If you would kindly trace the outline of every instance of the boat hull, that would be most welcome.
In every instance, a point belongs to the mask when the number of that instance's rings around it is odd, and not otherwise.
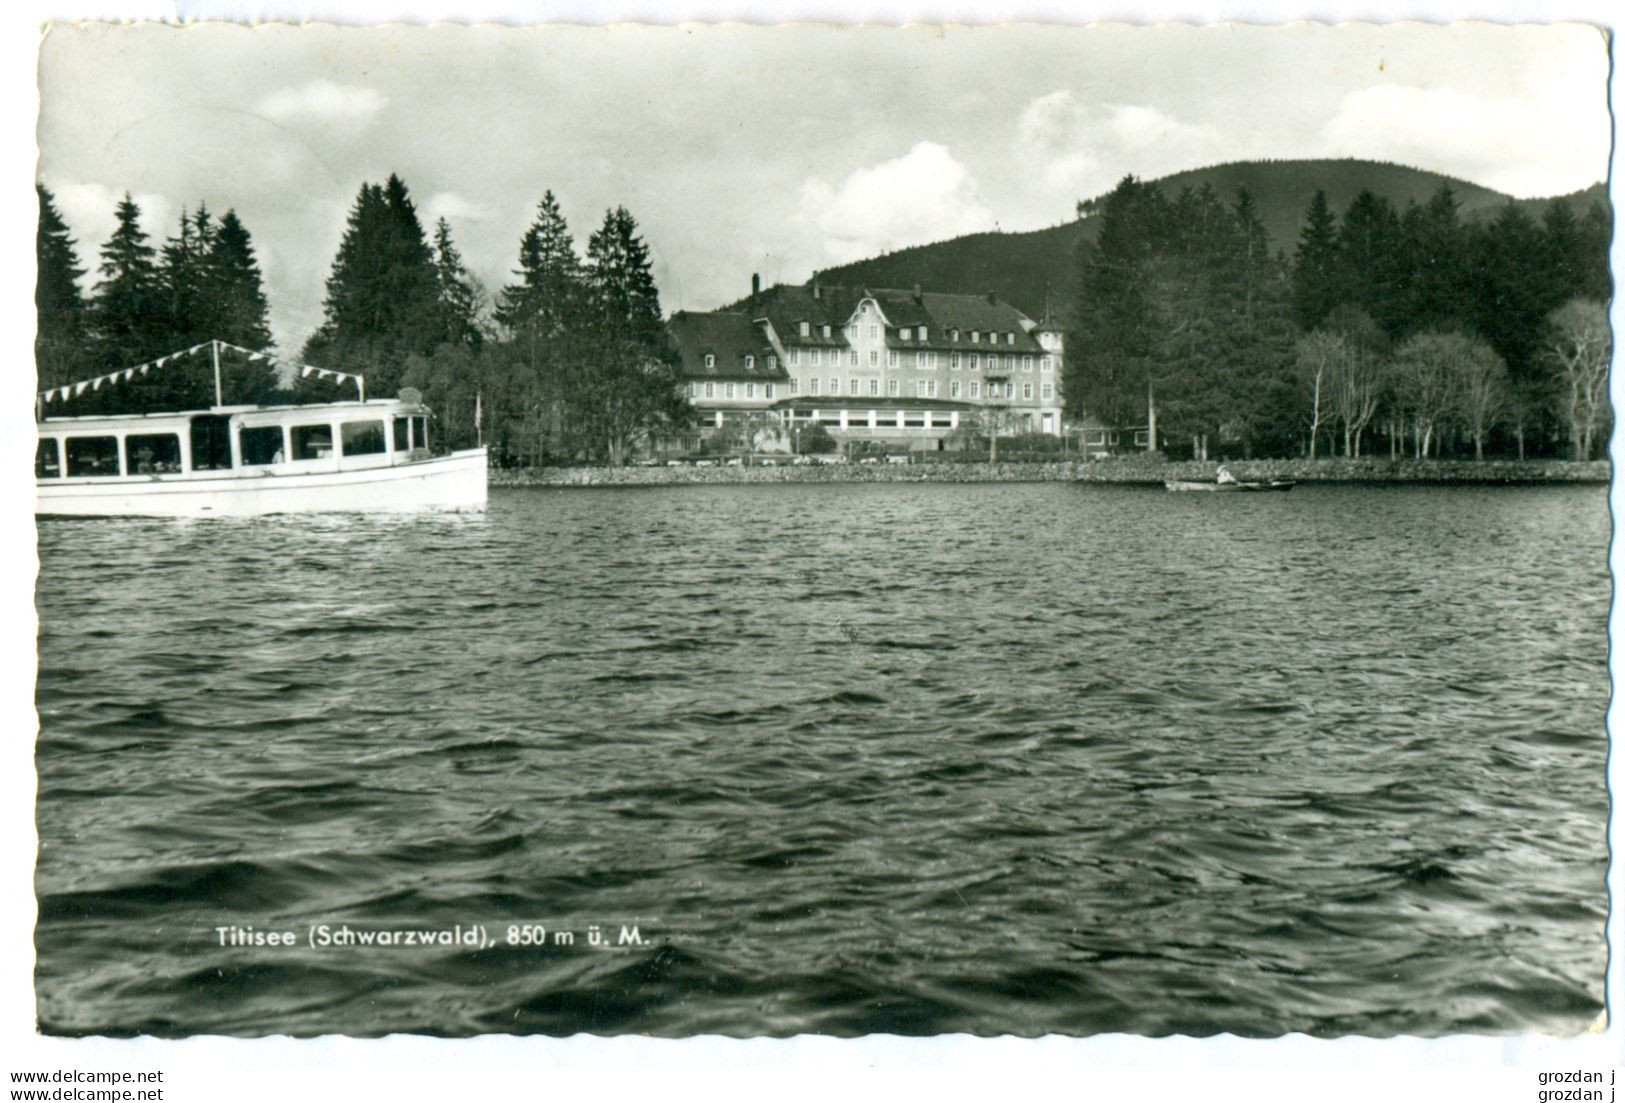
[[[296,473],[256,471],[149,477],[146,482],[125,478],[37,479],[36,515],[47,516],[245,517],[275,514],[465,512],[484,511],[487,501],[487,449],[479,448],[412,462],[348,470]]]
[[[1248,482],[1220,483],[1208,481],[1165,479],[1165,486],[1168,491],[1189,492],[1282,492],[1291,490],[1296,483],[1290,481],[1274,480],[1259,482]]]

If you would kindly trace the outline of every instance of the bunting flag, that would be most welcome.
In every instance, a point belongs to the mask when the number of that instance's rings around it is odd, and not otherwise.
[[[38,396],[45,403],[82,395],[87,390],[100,390],[104,384],[126,382],[138,375],[145,377],[152,368],[164,366],[172,361],[191,356],[215,344],[222,350],[229,350],[244,355],[251,362],[298,367],[301,378],[307,378],[313,374],[320,379],[354,383],[361,398],[365,398],[364,376],[282,360],[268,353],[254,351],[223,342],[204,342],[179,352],[172,353],[136,366],[112,372],[87,380],[59,386],[40,392]]]

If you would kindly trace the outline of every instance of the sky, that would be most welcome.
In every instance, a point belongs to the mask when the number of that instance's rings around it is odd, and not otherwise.
[[[252,234],[264,272],[278,347],[293,355],[322,318],[323,284],[360,185],[400,174],[428,228],[443,215],[472,272],[492,293],[511,280],[519,240],[545,190],[556,193],[580,248],[611,206],[628,207],[650,245],[664,309],[712,309],[746,294],[751,279],[800,282],[822,267],[974,231],[1035,229],[1072,218],[1076,201],[1103,193],[1128,172],[1148,178],[1216,162],[1258,158],[1357,157],[1401,162],[1527,197],[1575,191],[1605,178],[1609,151],[1606,44],[1601,32],[1579,25],[1511,28],[1482,23],[1445,25],[838,27],[834,26],[532,27],[141,26],[85,23],[50,28],[40,50],[39,174],[74,233],[83,265],[93,269],[119,197],[131,192],[156,243],[172,233],[183,208],[235,209]]]

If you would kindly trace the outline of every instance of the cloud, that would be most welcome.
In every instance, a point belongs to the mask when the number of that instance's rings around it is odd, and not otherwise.
[[[430,196],[422,205],[422,220],[426,228],[431,230],[436,222],[443,217],[454,224],[459,221],[486,221],[493,217],[493,213],[487,205],[470,200],[455,192],[443,191]]]
[[[1377,157],[1463,178],[1518,196],[1545,196],[1577,190],[1605,177],[1610,123],[1602,94],[1576,94],[1573,89],[1555,84],[1532,95],[1504,96],[1477,95],[1452,88],[1386,84],[1347,94],[1322,132],[1326,156]]]
[[[1102,193],[1127,172],[1151,178],[1224,159],[1225,140],[1215,127],[1185,122],[1155,107],[1141,104],[1083,103],[1069,90],[1059,90],[1031,100],[1018,117],[1015,141],[1017,156],[1036,170],[1036,183],[1046,191],[1082,198]]]
[[[904,247],[994,228],[994,218],[965,166],[940,144],[922,140],[898,158],[855,170],[834,186],[821,177],[806,179],[800,191],[797,221],[818,235],[826,262],[841,263]]]
[[[116,207],[124,197],[124,190],[94,182],[71,182],[50,188],[56,208],[69,228],[80,264],[88,272],[82,283],[88,288],[96,282],[101,249],[117,227]],[[131,196],[140,211],[138,225],[148,236],[148,245],[153,248],[155,263],[167,237],[177,232],[181,207],[161,194],[139,193]]]
[[[368,87],[339,84],[325,79],[316,79],[299,86],[281,89],[260,99],[255,108],[261,114],[280,123],[309,119],[332,126],[359,128],[369,124],[388,101],[382,94]]]

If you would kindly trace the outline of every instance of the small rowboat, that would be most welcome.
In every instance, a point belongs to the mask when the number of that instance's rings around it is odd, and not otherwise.
[[[1242,481],[1225,483],[1209,480],[1191,480],[1169,479],[1164,482],[1168,491],[1223,492],[1289,491],[1295,486],[1295,482],[1282,480],[1254,481]]]

